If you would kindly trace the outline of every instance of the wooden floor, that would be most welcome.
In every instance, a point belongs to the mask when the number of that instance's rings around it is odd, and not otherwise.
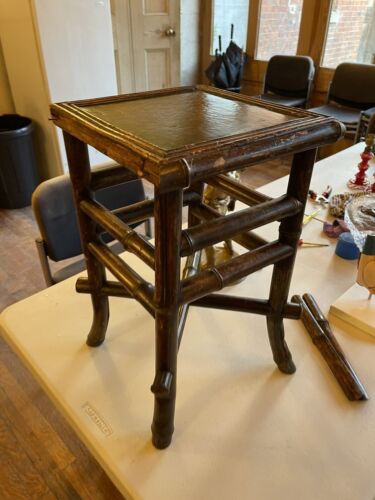
[[[0,402],[2,410],[0,416],[0,499],[114,499],[122,497],[104,472],[53,405],[40,387],[4,341],[0,338]],[[34,243],[37,230],[32,214],[31,207],[22,209],[10,210],[0,209],[0,311],[10,304],[27,297],[44,288],[44,284]],[[253,187],[258,187],[288,173],[290,164],[290,157],[250,168],[241,174],[244,183]]]

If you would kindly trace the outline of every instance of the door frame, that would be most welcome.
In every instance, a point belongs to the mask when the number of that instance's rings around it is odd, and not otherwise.
[[[110,4],[112,17],[113,35],[115,51],[115,55],[118,89],[120,94],[135,92],[136,88],[135,77],[133,41],[131,18],[131,11],[130,0],[110,0]]]

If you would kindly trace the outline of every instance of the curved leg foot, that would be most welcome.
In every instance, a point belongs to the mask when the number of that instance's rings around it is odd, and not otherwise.
[[[174,420],[175,400],[175,396],[167,400],[158,398],[156,395],[155,398],[154,413],[153,422],[151,427],[152,433],[152,444],[158,449],[163,449],[169,446],[171,442],[174,429]]]
[[[107,329],[109,318],[109,304],[108,297],[104,296],[98,297],[92,296],[93,314],[93,320],[91,328],[86,341],[87,345],[92,347],[96,347],[103,343]]]
[[[293,361],[291,354],[287,345],[284,339],[284,331],[283,322],[282,318],[267,317],[267,325],[269,338],[273,354],[273,358],[281,372],[288,374],[292,374],[296,371],[296,367]]]

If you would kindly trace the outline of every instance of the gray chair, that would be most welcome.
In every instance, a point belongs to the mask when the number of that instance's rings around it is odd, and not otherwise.
[[[32,196],[32,206],[34,214],[40,233],[40,237],[36,238],[36,244],[44,278],[48,287],[67,278],[85,269],[85,262],[83,258],[65,266],[53,274],[49,261],[59,262],[82,254],[82,250],[78,225],[74,204],[71,183],[68,175],[62,175],[43,182],[37,187]],[[95,199],[111,211],[121,207],[144,201],[146,199],[143,185],[141,180],[137,179],[100,189],[95,192]],[[150,220],[145,220],[131,226],[133,227],[144,222],[146,236],[151,237]],[[113,247],[116,252],[122,252],[123,248],[118,241]],[[111,236],[103,234],[103,240],[107,243],[111,240]]]
[[[263,94],[259,96],[262,99],[274,103],[294,107],[306,107],[310,97],[315,71],[313,60],[307,56],[295,56],[275,55],[269,61],[265,77]]]
[[[375,107],[361,112],[358,126],[354,143],[357,143],[365,140],[365,139],[368,134],[375,134]]]
[[[375,109],[374,112],[369,119],[368,127],[367,128],[366,135],[369,134],[375,135]]]
[[[310,109],[310,111],[333,117],[344,123],[347,130],[347,135],[355,137],[361,117],[361,112],[368,110],[371,114],[371,108],[375,108],[375,65],[371,65],[354,63],[341,63],[336,69],[327,94],[327,103],[322,106]]]

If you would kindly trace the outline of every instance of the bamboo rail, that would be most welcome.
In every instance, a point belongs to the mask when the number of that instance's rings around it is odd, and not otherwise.
[[[199,251],[194,254],[188,257],[186,261],[182,277],[182,279],[186,279],[198,274],[201,257],[201,251]],[[179,315],[177,333],[177,337],[178,347],[179,349],[182,338],[186,321],[189,308],[189,303],[184,303],[186,304],[181,305],[179,311]]]
[[[181,256],[186,256],[193,253],[198,250],[217,243],[224,240],[230,239],[235,235],[262,226],[271,222],[295,215],[303,210],[303,204],[296,199],[290,196],[285,195],[269,201],[211,221],[205,223],[182,231],[181,250]]]
[[[280,243],[276,241],[241,255],[202,272],[192,277],[182,281],[181,299],[181,304],[190,303],[208,294],[219,290],[253,272],[293,255],[294,251],[293,247]]]
[[[245,232],[240,234],[232,236],[232,240],[249,250],[252,250],[257,248],[268,243],[268,241],[263,238],[252,232]],[[211,207],[202,203],[202,204],[191,207],[191,213],[201,220],[208,221],[217,219],[224,216]]]
[[[143,220],[154,216],[154,200],[144,200],[146,201],[139,202],[132,205],[119,208],[110,212],[119,217],[128,224],[130,224],[143,221]],[[199,203],[201,198],[198,194],[194,192],[189,191],[183,194],[183,206],[189,205],[192,206],[197,203]]]
[[[267,316],[272,312],[271,307],[268,300],[242,297],[225,295],[226,294],[210,294],[190,303],[191,306],[195,306],[207,308],[215,308],[240,312],[256,314]],[[300,319],[301,315],[301,307],[297,304],[288,302],[284,307],[282,313],[283,318],[292,319]]]
[[[154,247],[145,239],[107,209],[94,200],[85,200],[80,202],[80,207],[82,211],[114,237],[123,245],[125,249],[135,254],[144,262],[153,269],[155,268],[155,258]]]
[[[100,168],[98,168],[91,173],[90,188],[94,191],[105,188],[115,185],[131,181],[138,179],[138,176],[130,170],[125,167],[121,165],[111,165]]]
[[[107,296],[119,297],[128,298],[133,298],[133,296],[130,292],[126,290],[122,284],[116,281],[107,281],[100,289],[100,293]],[[77,279],[76,286],[76,291],[79,293],[84,293],[88,294],[92,292],[88,278],[81,277]]]
[[[154,288],[151,284],[147,282],[141,277],[128,265],[119,257],[109,250],[106,245],[99,243],[89,243],[88,246],[89,251],[95,258],[109,269],[112,273],[123,285],[131,294],[134,298],[142,304],[149,313],[153,316],[155,315],[155,308],[153,300]]]
[[[257,204],[272,200],[272,198],[259,192],[245,186],[227,176],[223,175],[218,175],[218,176],[207,179],[207,184],[208,184],[223,191],[227,194],[236,199],[250,206],[257,205]]]

